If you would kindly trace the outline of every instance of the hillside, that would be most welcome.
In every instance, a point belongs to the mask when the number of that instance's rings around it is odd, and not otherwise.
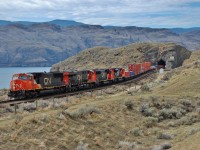
[[[55,103],[53,106],[51,98],[49,101],[45,100],[38,101],[36,110],[35,103],[20,104],[18,107],[16,116],[13,112],[15,107],[5,106],[0,106],[0,149],[56,149],[79,149],[87,150],[91,149],[100,150],[104,149],[115,150],[161,150],[165,149],[182,150],[197,150],[199,147],[200,121],[200,92],[199,81],[200,67],[199,65],[200,51],[196,51],[191,54],[190,58],[184,61],[183,66],[161,74],[157,73],[148,78],[130,86],[128,85],[116,85],[103,90],[101,95],[101,91],[96,91],[77,96],[72,96],[67,98],[54,99]]]
[[[175,44],[171,43],[135,43],[137,44],[132,44],[122,47],[111,49],[113,48],[102,47],[98,47],[87,49],[81,52],[76,55],[69,58],[57,64],[53,65],[51,71],[77,70],[77,69],[81,70],[82,69],[102,68],[117,67],[126,67],[131,63],[137,62],[137,63],[146,61],[150,61],[154,64],[156,64],[158,60],[162,58],[166,61],[167,68],[173,68],[177,67],[181,65],[185,59],[189,58],[190,54],[190,52],[186,49],[185,48]],[[169,60],[171,56],[173,56],[175,60],[174,62],[167,61]]]
[[[166,73],[163,78],[167,81],[165,85],[161,85],[161,87],[157,87],[155,91],[156,91],[157,94],[160,93],[167,95],[175,95],[180,96],[178,95],[187,96],[200,96],[200,72],[200,51],[194,51],[190,57],[190,59],[185,60],[182,67],[177,68],[171,71]]]
[[[181,34],[177,34],[172,31],[168,29],[159,29],[136,27],[135,26],[129,27],[105,27],[97,25],[86,25],[78,22],[58,20],[48,22],[44,23],[40,23],[22,22],[12,23],[1,21],[4,25],[0,26],[0,66],[50,66],[54,64],[64,60],[69,57],[72,56],[85,49],[94,47],[99,46],[114,48],[120,47],[131,43],[146,42],[173,42],[183,46],[190,50],[194,50],[200,48],[199,33],[198,35],[199,30],[194,30]]]

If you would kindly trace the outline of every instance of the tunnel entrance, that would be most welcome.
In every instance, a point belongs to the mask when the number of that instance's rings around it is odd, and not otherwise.
[[[165,69],[166,63],[167,62],[162,59],[161,58],[158,62],[157,60],[157,67],[158,69],[162,68]]]

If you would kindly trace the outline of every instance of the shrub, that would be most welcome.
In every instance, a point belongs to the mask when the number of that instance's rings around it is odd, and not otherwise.
[[[41,102],[40,105],[41,108],[45,108],[49,106],[49,103],[44,101],[45,102]]]
[[[140,110],[138,110],[142,113],[146,112],[147,109],[149,109],[149,104],[148,103],[144,103],[140,106]]]
[[[181,108],[185,110],[187,112],[192,112],[195,108],[195,106],[191,104],[193,103],[189,100],[181,100],[181,104],[182,104]]]
[[[152,150],[163,150],[170,149],[172,147],[170,143],[162,143],[164,144],[153,146],[155,147],[150,149]]]
[[[37,119],[34,115],[34,117],[30,119],[30,122],[34,124],[37,124],[39,120],[38,121],[38,117]]]
[[[200,132],[200,129],[194,128],[189,131],[188,135],[192,135],[198,132],[199,130]]]
[[[133,128],[130,132],[131,133],[135,136],[141,136],[142,134],[142,130],[140,128],[136,127],[137,128]]]
[[[181,118],[184,114],[184,113],[185,112],[180,109],[173,108],[169,109],[164,108],[164,109],[160,111],[159,118],[159,120],[172,119],[177,119]]]
[[[156,117],[157,116],[156,111],[156,109],[152,107],[151,106],[150,108],[148,103],[143,103],[145,104],[142,104],[139,111],[145,116],[147,117],[152,116]]]
[[[152,127],[158,122],[158,119],[153,117],[148,117],[144,120],[144,124],[147,128]]]
[[[177,123],[179,125],[192,125],[192,124],[200,121],[200,119],[198,115],[193,113],[194,114],[190,114],[187,116],[185,116],[178,120]]]
[[[172,135],[165,133],[160,133],[157,138],[160,139],[166,139],[167,140],[172,139]]]
[[[133,109],[133,105],[134,105],[132,101],[130,100],[129,100],[125,102],[125,106],[126,106],[128,110],[132,110]]]
[[[162,80],[167,81],[174,75],[175,71],[171,71],[169,72],[168,72],[165,74],[164,75],[162,79]]]
[[[68,110],[65,110],[64,113],[68,115],[72,118],[80,118],[86,115],[90,114],[95,113],[99,114],[100,113],[99,109],[93,106],[87,106],[83,107],[75,111],[72,111],[72,112]]]
[[[148,85],[146,84],[141,86],[141,91],[150,91],[150,89]]]
[[[196,111],[199,116],[200,114],[200,108],[197,108]]]
[[[76,149],[77,150],[88,150],[88,144],[86,143],[84,144],[81,140],[78,144],[78,145]]]
[[[132,142],[124,141],[119,141],[118,146],[117,144],[117,149],[124,150],[132,150],[136,149],[136,144]]]
[[[35,103],[28,103],[26,104],[25,104],[23,109],[26,111],[31,112],[35,111],[36,110],[36,106]]]
[[[59,113],[57,118],[60,120],[62,120],[66,117],[61,113]]]

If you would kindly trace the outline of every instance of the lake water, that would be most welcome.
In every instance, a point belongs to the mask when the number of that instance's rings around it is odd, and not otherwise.
[[[36,72],[45,72],[43,71],[49,72],[51,67],[10,67],[6,68],[0,68],[0,89],[6,88],[7,89],[9,88],[9,84],[13,74],[21,73]]]

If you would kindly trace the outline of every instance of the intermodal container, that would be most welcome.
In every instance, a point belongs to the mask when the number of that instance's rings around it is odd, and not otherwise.
[[[151,66],[151,62],[146,62],[142,63],[142,72],[150,70]]]
[[[134,76],[134,72],[132,71],[130,71],[130,76]]]
[[[130,77],[130,72],[128,71],[125,72],[125,77]]]

